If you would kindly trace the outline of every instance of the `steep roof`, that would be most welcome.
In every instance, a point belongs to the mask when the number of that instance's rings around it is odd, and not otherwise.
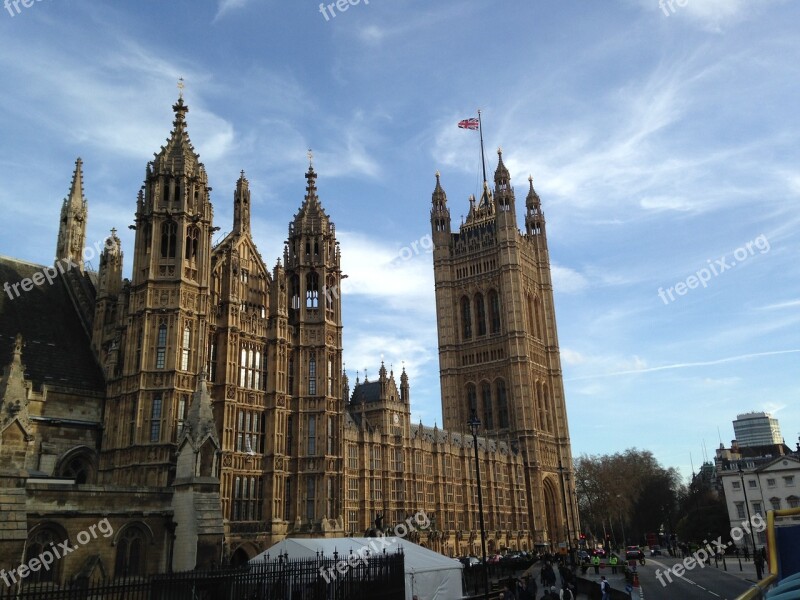
[[[91,350],[90,343],[68,295],[60,273],[50,285],[47,281],[26,292],[17,286],[18,296],[12,291],[0,290],[0,368],[7,369],[13,357],[14,343],[17,333],[22,335],[24,344],[22,355],[26,378],[32,381],[35,388],[40,390],[43,384],[59,385],[91,391],[103,392],[105,388],[102,372]],[[0,256],[0,285],[7,283],[11,285],[42,272],[46,267]]]

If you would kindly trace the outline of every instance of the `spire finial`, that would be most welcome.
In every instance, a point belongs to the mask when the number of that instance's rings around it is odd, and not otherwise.
[[[307,152],[307,156],[309,161],[309,168],[313,170],[313,152],[311,148],[309,148]]]
[[[185,86],[184,81],[184,80],[181,76],[178,80],[177,85],[178,90],[179,88],[179,99],[183,99],[183,90]]]

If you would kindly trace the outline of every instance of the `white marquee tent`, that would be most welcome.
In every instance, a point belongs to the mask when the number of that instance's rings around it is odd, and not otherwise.
[[[288,538],[283,540],[250,560],[250,564],[267,560],[267,553],[272,560],[280,554],[286,554],[290,558],[316,558],[318,552],[331,559],[335,550],[342,559],[348,557],[351,551],[356,554],[365,549],[372,553],[395,553],[401,547],[404,554],[405,588],[405,599],[411,600],[415,594],[421,600],[457,600],[463,598],[462,575],[463,565],[458,561],[427,549],[399,537],[373,538],[352,537],[354,538],[320,538],[316,539]]]

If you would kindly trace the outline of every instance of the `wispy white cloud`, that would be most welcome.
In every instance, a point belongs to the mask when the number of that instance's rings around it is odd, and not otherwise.
[[[652,367],[645,367],[625,370],[607,373],[600,373],[593,375],[575,377],[568,379],[571,381],[622,376],[680,369],[719,365],[729,363],[749,360],[755,358],[788,354],[800,353],[800,349],[791,349],[767,352],[753,353],[713,360],[682,363],[677,363]]]
[[[214,19],[215,22],[225,15],[235,10],[240,9],[247,5],[251,0],[219,0],[218,5],[218,9]]]

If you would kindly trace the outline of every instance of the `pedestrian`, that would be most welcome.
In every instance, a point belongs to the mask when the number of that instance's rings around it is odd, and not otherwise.
[[[764,568],[764,561],[763,554],[757,550],[754,556],[754,560],[756,571],[757,579],[760,580],[762,579]]]
[[[606,579],[605,576],[601,576],[600,587],[602,598],[601,600],[610,600],[611,589],[609,583]]]
[[[595,574],[599,574],[600,559],[598,555],[596,553],[592,558],[591,562],[593,566]]]
[[[572,589],[573,585],[567,585],[560,591],[559,600],[575,600],[575,596]]]
[[[612,554],[609,560],[610,565],[612,570],[612,574],[617,574],[617,572],[618,558],[616,554]]]
[[[749,548],[745,545],[743,553],[746,561],[749,560],[750,557]]]

